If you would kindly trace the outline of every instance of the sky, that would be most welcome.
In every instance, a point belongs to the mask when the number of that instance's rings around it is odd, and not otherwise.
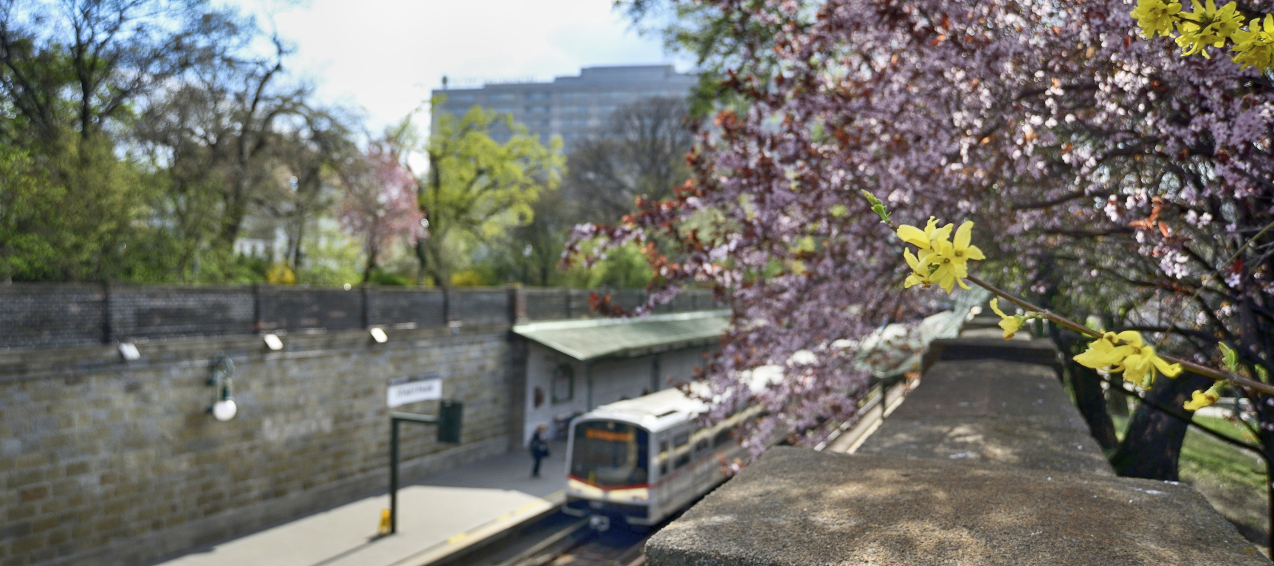
[[[654,34],[640,35],[622,14],[612,10],[612,0],[361,0],[355,3],[348,0],[226,0],[258,15],[264,29],[274,29],[295,47],[295,53],[285,62],[293,71],[316,86],[320,100],[365,110],[369,132],[375,134],[417,108],[446,75],[451,81],[529,79],[549,82],[554,76],[575,75],[584,66],[674,63],[680,72],[689,70],[686,64],[665,54],[661,38]],[[422,130],[428,126],[427,112],[415,119]]]

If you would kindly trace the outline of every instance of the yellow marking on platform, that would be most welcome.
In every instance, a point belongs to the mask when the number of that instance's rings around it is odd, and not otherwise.
[[[520,514],[529,511],[538,507],[546,503],[544,500],[540,500],[528,504],[521,507],[513,511],[510,515],[515,514]]]
[[[496,523],[510,520],[514,518],[515,516],[536,510],[546,504],[553,503],[545,499],[540,499],[513,510],[515,511],[505,513],[496,519],[485,524],[480,527],[485,527],[492,523]],[[445,542],[449,545],[456,545],[470,536],[470,531],[465,531],[449,537]],[[548,496],[551,498],[562,492],[558,492]]]

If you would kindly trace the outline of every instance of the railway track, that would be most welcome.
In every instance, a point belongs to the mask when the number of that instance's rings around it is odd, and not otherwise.
[[[581,520],[548,537],[536,545],[501,562],[496,566],[563,566],[567,564],[574,566],[641,566],[645,562],[643,552],[644,543],[658,528],[631,529],[621,525],[604,531],[593,530],[586,520]]]
[[[566,566],[643,566],[645,562],[643,551],[645,541],[660,528],[681,514],[676,514],[655,527],[632,527],[620,524],[603,531],[592,529],[588,520],[569,516],[559,512],[523,527],[516,533],[475,551],[429,564],[428,566]]]

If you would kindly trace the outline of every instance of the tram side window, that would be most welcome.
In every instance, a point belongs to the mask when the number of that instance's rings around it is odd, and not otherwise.
[[[707,451],[709,448],[709,439],[705,436],[698,440],[695,444],[695,453],[701,453]]]
[[[674,469],[679,468],[689,463],[691,456],[688,446],[690,435],[689,431],[679,434],[674,437],[673,441],[675,457],[674,465]]]
[[[658,457],[661,476],[668,474],[669,468],[669,444],[667,440],[661,441],[659,446],[660,452]]]
[[[731,439],[732,429],[724,427],[714,435],[713,444],[714,447],[719,447],[728,443]]]

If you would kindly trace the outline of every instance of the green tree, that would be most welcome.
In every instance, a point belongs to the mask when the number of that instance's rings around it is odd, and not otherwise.
[[[457,251],[471,244],[494,241],[510,228],[529,224],[534,218],[533,204],[542,192],[556,189],[564,165],[560,140],[556,138],[546,147],[528,133],[524,127],[513,122],[511,116],[498,114],[475,106],[460,118],[444,113],[434,114],[434,130],[425,147],[430,169],[419,184],[419,203],[427,225],[427,237],[418,240],[417,251],[422,275],[428,275],[440,286],[447,286],[460,260]],[[495,128],[504,128],[511,134],[505,143],[495,142],[490,132]],[[431,102],[436,109],[442,99]]]
[[[0,125],[0,144],[19,152],[5,155],[6,175],[26,175],[39,170],[38,178],[8,181],[0,189],[0,202],[22,203],[22,211],[8,210],[6,233],[0,247],[5,250],[5,278],[51,280],[113,279],[153,276],[154,257],[161,266],[176,248],[160,236],[168,227],[155,219],[156,181],[134,157],[128,138],[137,121],[137,112],[155,92],[169,88],[195,66],[219,59],[227,39],[240,31],[232,12],[218,12],[202,0],[70,0],[54,3],[25,0],[0,1],[0,113],[7,117]],[[53,206],[59,212],[36,227],[31,219]],[[36,236],[43,238],[40,247],[24,244]],[[30,182],[45,187],[30,193]],[[35,169],[21,165],[28,158]]]
[[[38,279],[45,275],[49,265],[55,264],[58,250],[72,236],[56,205],[65,193],[59,187],[50,185],[38,172],[26,151],[6,144],[0,144],[0,196],[0,282],[8,283],[15,279]]]

